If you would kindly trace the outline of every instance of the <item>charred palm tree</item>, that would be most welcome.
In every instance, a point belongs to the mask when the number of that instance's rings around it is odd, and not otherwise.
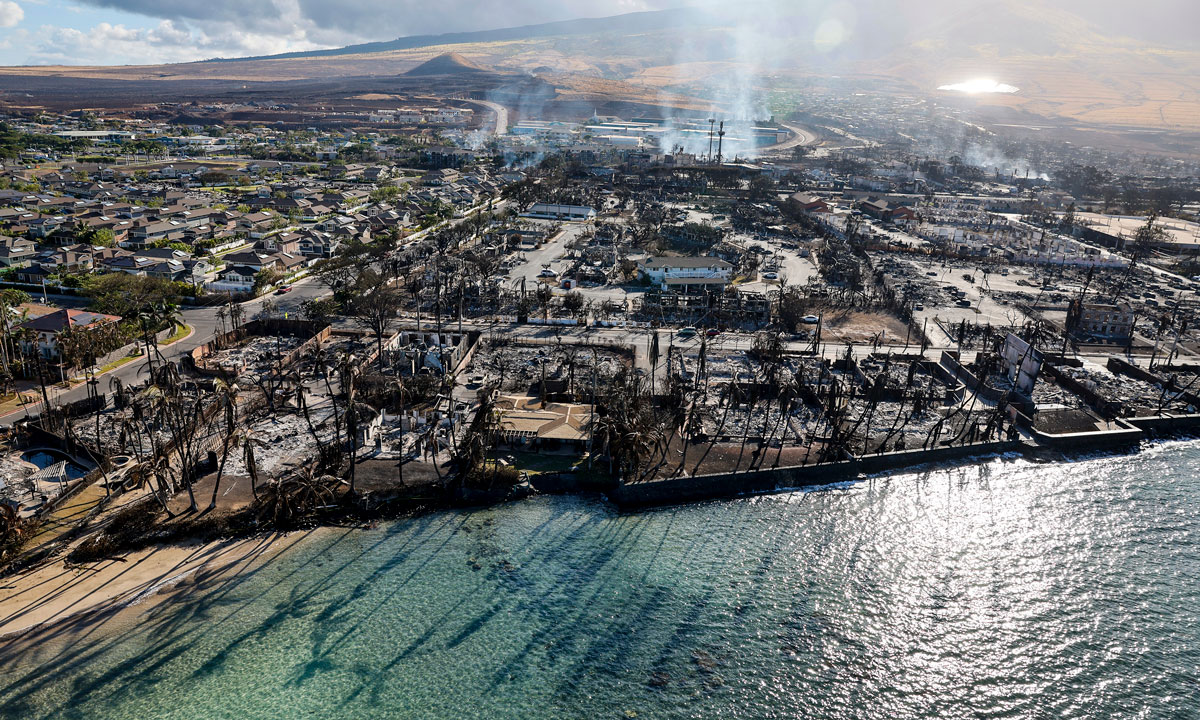
[[[722,398],[724,405],[724,410],[718,425],[703,454],[691,471],[693,475],[698,474],[700,468],[716,443],[721,436],[726,425],[731,408],[741,403],[742,393],[739,381],[739,376],[736,371],[732,381],[726,388]]]
[[[208,509],[210,511],[215,510],[220,486],[227,460],[232,449],[236,446],[238,437],[237,399],[238,391],[237,385],[231,385],[217,379],[215,387],[215,396],[223,421],[221,429],[221,452],[216,474],[212,495]]]

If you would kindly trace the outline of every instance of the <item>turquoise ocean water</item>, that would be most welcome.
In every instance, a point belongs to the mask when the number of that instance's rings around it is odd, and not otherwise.
[[[438,513],[364,530],[331,531],[302,541],[259,570],[230,582],[198,584],[181,600],[121,614],[74,640],[17,652],[0,642],[0,717],[28,719],[319,718],[1200,718],[1200,442],[1153,445],[1139,454],[1046,464],[1001,458],[966,467],[892,475],[820,490],[621,514],[600,500],[549,497],[479,511]]]

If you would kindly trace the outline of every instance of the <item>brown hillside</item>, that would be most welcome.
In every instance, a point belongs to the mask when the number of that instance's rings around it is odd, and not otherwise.
[[[491,73],[488,69],[469,60],[457,52],[450,52],[435,57],[408,71],[404,75],[413,77],[443,75],[470,75]]]

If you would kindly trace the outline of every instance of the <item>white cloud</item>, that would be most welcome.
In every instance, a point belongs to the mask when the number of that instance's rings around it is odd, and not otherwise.
[[[501,3],[480,3],[475,0],[347,0],[332,3],[321,0],[77,0],[83,4],[157,19],[157,24],[146,28],[131,24],[103,22],[86,29],[46,24],[30,34],[23,44],[28,49],[25,61],[32,64],[108,65],[140,65],[262,55],[336,47],[366,42],[388,40],[408,35],[479,30],[589,16],[601,16],[678,6],[692,0],[507,0]],[[0,0],[0,8],[15,3]]]
[[[224,57],[262,52],[284,52],[395,39],[403,36],[492,29],[585,17],[611,15],[691,4],[698,0],[505,0],[496,3],[477,0],[337,0],[122,0],[76,0],[82,4],[158,19],[191,33],[196,42],[191,49],[197,53],[188,59],[211,57],[217,49]],[[187,53],[165,47],[151,50],[179,57]],[[269,48],[259,51],[244,49],[254,46]],[[283,42],[269,42],[266,38],[278,38]],[[237,37],[224,37],[232,31]]]
[[[20,23],[24,18],[24,12],[21,6],[11,0],[0,0],[0,27],[7,28],[13,27]]]
[[[102,23],[85,30],[53,26],[42,26],[28,38],[29,63],[36,64],[105,65],[130,64],[134,65],[192,61],[206,58],[270,54],[289,51],[314,49],[318,46],[295,34],[277,35],[248,31],[231,23],[213,23],[203,31],[169,20],[163,20],[151,28],[134,28],[121,24]]]

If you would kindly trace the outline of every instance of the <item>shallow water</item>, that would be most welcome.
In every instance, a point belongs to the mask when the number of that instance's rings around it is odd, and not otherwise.
[[[1050,465],[1003,458],[968,467],[876,478],[847,487],[624,514],[597,500],[541,498],[488,510],[436,514],[367,531],[338,531],[299,543],[260,570],[231,583],[199,585],[184,600],[109,622],[67,646],[0,657],[0,716],[17,718],[624,718],[1200,718],[1200,443],[1170,443],[1133,455]]]

